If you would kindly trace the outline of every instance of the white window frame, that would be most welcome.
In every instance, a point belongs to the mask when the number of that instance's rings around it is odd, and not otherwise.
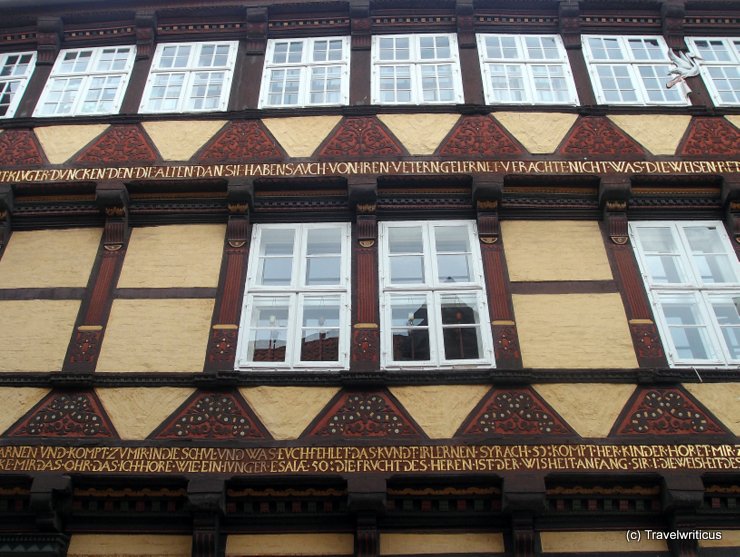
[[[0,95],[5,96],[7,93],[10,97],[8,107],[4,115],[0,115],[0,119],[9,118],[13,117],[23,95],[27,85],[34,70],[37,56],[35,51],[27,51],[23,52],[12,52],[0,54],[0,70],[4,69],[11,61],[12,57],[17,57],[19,62],[21,57],[30,56],[30,60],[26,65],[25,71],[21,74],[15,73],[18,65],[17,62],[12,62],[13,66],[13,73],[9,75],[0,75]],[[15,91],[10,91],[6,93],[6,88],[11,88],[15,82]]]
[[[483,78],[484,91],[487,104],[555,105],[579,105],[576,89],[566,50],[559,35],[520,35],[487,33],[477,34],[478,50]],[[543,101],[536,98],[537,91],[534,71],[536,66],[558,66],[562,72],[562,79],[566,81],[568,99],[564,101]],[[493,65],[508,66],[516,66],[520,68],[523,85],[524,98],[520,100],[509,100],[503,101],[495,99],[496,90],[492,84],[492,69]],[[555,59],[541,58],[531,58],[526,43],[526,38],[547,39],[553,39],[558,52],[559,58]],[[518,55],[514,58],[496,57],[489,57],[486,41],[490,38],[513,39]]]
[[[270,370],[283,371],[295,369],[349,369],[349,359],[351,312],[350,282],[351,268],[351,228],[349,223],[293,223],[289,224],[255,224],[253,228],[248,265],[246,288],[241,319],[235,369],[240,370]],[[339,324],[338,361],[300,361],[300,354],[303,322],[304,300],[308,298],[320,298],[324,296],[339,297]],[[275,300],[288,297],[289,316],[287,322],[286,356],[284,361],[251,361],[247,359],[252,313],[260,300]],[[306,252],[308,230],[332,228],[341,232],[340,283],[328,285],[306,285],[304,281],[307,261]],[[269,230],[294,230],[294,238],[291,268],[291,284],[282,286],[259,284],[260,250],[263,233]]]
[[[93,115],[115,114],[119,112],[127,87],[135,59],[136,51],[136,45],[119,45],[87,48],[67,49],[60,51],[34,112],[34,117],[47,117]],[[86,98],[97,78],[121,78],[112,101],[112,109],[105,111],[99,110],[91,112],[84,111]],[[76,91],[71,94],[70,109],[65,112],[59,112],[59,107],[65,103],[57,102],[57,108],[50,113],[44,109],[56,92],[55,85],[72,80],[80,80],[80,84]],[[101,70],[95,69],[105,52],[112,50],[129,49],[123,69],[118,70]],[[73,71],[65,72],[62,68],[66,55],[78,55],[85,52],[90,52],[91,54],[85,69],[81,71]]]
[[[340,106],[349,104],[350,39],[345,36],[286,39],[272,39],[268,40],[261,86],[261,91],[258,108],[278,108],[320,106]],[[339,68],[341,82],[338,102],[311,102],[311,89],[313,70],[318,69]],[[270,103],[270,85],[273,72],[282,71],[297,70],[299,74],[298,97],[296,103]],[[312,55],[317,42],[341,41],[342,48],[341,59],[337,61],[312,61]],[[301,60],[297,62],[274,62],[275,48],[282,43],[298,43],[302,44]]]
[[[653,306],[657,326],[665,347],[670,367],[740,368],[740,358],[732,359],[724,339],[720,324],[712,307],[712,301],[723,301],[734,305],[733,299],[740,296],[740,266],[729,238],[722,223],[718,221],[642,221],[630,223],[630,237],[648,295]],[[718,231],[721,244],[715,254],[726,257],[736,280],[720,283],[704,282],[698,269],[694,263],[685,230],[692,227],[711,227]],[[691,359],[681,357],[675,344],[663,307],[671,303],[689,303],[696,307],[700,322],[695,324],[695,328],[703,328],[707,359]],[[682,282],[659,282],[654,280],[649,272],[648,255],[643,249],[639,239],[639,231],[644,228],[669,228],[678,251],[652,254],[674,257],[683,276]]]
[[[687,93],[686,85],[682,83],[677,84],[673,89],[666,89],[665,85],[670,79],[669,71],[673,68],[667,55],[668,49],[663,37],[643,35],[636,36],[594,35],[582,35],[582,47],[591,80],[593,90],[599,104],[638,106],[686,106],[690,104]],[[607,101],[598,72],[599,67],[625,67],[636,96],[636,101]],[[655,101],[650,99],[644,82],[639,72],[639,67],[654,67],[660,80],[661,91],[678,91],[681,99],[677,101]],[[664,54],[664,59],[658,60],[642,60],[635,57],[629,45],[629,40],[654,40],[658,42],[660,49]],[[591,50],[590,39],[600,39],[617,40],[623,58],[603,60],[595,58]]]
[[[238,47],[238,41],[207,41],[202,42],[162,43],[157,46],[142,97],[139,113],[190,113],[226,111],[229,99]],[[223,81],[217,108],[196,108],[187,104],[192,101],[196,75],[200,73],[205,74],[223,73]],[[160,76],[183,74],[183,81],[173,110],[168,109],[154,108],[151,97],[156,79]],[[199,66],[197,61],[203,48],[207,46],[225,46],[229,47],[226,64],[222,65]],[[190,47],[187,64],[183,67],[161,67],[161,61],[167,47]]]
[[[376,35],[372,36],[372,103],[380,105],[441,105],[460,104],[464,103],[464,94],[462,82],[457,38],[455,34],[436,33],[434,34],[416,34]],[[389,102],[381,100],[381,84],[380,73],[382,67],[400,67],[407,65],[410,69],[410,98],[409,102],[401,101]],[[430,101],[424,100],[424,92],[422,88],[422,69],[436,66],[451,65],[451,75],[454,99],[441,101]],[[389,39],[409,38],[409,52],[409,60],[380,60],[380,40]],[[421,37],[445,37],[449,39],[450,58],[421,59]]]
[[[385,369],[452,369],[489,368],[495,365],[490,319],[486,295],[486,289],[476,225],[474,221],[460,220],[440,220],[436,221],[388,221],[379,223],[380,261],[381,366]],[[445,359],[440,299],[445,295],[476,296],[482,354],[478,359]],[[393,361],[392,298],[401,296],[417,297],[426,296],[430,360],[424,361]],[[449,283],[438,281],[438,265],[434,243],[434,228],[450,226],[467,227],[472,281]],[[392,284],[391,279],[389,236],[390,228],[421,228],[423,247],[423,268],[426,279],[423,284]]]
[[[740,106],[740,90],[734,91],[737,100],[733,102],[729,102],[722,99],[713,78],[710,73],[712,69],[730,67],[734,67],[740,75],[740,36],[736,37],[687,37],[686,42],[692,54],[702,57],[702,60],[698,60],[701,76],[716,106]],[[696,43],[698,41],[704,41],[721,42],[729,54],[731,59],[730,61],[708,60],[702,53]]]

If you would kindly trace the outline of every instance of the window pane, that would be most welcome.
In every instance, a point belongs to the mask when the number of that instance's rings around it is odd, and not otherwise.
[[[398,284],[424,283],[425,279],[424,268],[423,248],[422,231],[420,227],[393,227],[388,230],[389,237],[390,267],[391,283]]]
[[[255,299],[250,322],[250,330],[247,355],[248,361],[263,362],[273,362],[286,361],[287,331],[289,312],[289,298],[283,297],[270,299],[262,298]]]
[[[657,283],[686,283],[688,279],[681,263],[679,251],[673,235],[671,229],[667,227],[660,227],[652,228],[642,227],[637,230],[640,245],[645,255],[645,259],[652,282]]]
[[[305,280],[307,285],[322,285],[339,284],[341,280],[341,231],[337,229],[309,229],[307,236],[306,252],[307,257],[306,274]]]
[[[469,233],[467,227],[435,227],[435,243],[437,255],[438,275],[438,280],[443,283],[458,282],[472,282],[471,258],[469,244]]]
[[[736,307],[732,299],[725,301],[712,301],[712,307],[721,330],[725,344],[731,359],[740,359],[740,318]]]
[[[479,359],[483,353],[480,333],[477,297],[473,295],[443,295],[441,299],[441,316],[443,328],[445,359],[450,360]]]
[[[693,261],[700,274],[702,281],[706,283],[721,283],[732,282],[736,280],[731,261],[722,248],[722,240],[716,227],[689,227],[684,229],[691,250],[693,254]]]
[[[339,361],[339,334],[340,312],[340,300],[338,296],[323,298],[306,298],[304,302],[301,341],[301,353],[300,360],[305,361]]]
[[[286,286],[291,284],[294,242],[294,231],[287,229],[267,229],[262,232],[260,247],[261,251],[261,268],[257,284],[277,286]]]
[[[662,309],[672,337],[673,343],[679,358],[693,360],[706,360],[711,359],[711,352],[705,324],[704,323],[695,300],[687,297],[685,301],[674,298],[663,302]]]
[[[391,297],[392,346],[393,350],[393,361],[425,361],[430,359],[430,354],[427,305],[425,296]]]

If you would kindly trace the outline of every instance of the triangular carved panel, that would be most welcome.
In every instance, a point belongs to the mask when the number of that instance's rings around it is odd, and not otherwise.
[[[524,154],[525,150],[513,139],[509,136],[497,122],[489,116],[466,116],[461,119],[446,139],[442,143],[438,150],[438,154],[444,156],[451,156],[463,158],[492,157],[503,155],[517,155]]]
[[[234,392],[199,391],[195,393],[161,426],[150,437],[156,439],[207,439],[230,440],[270,439],[271,437],[241,396]]]
[[[90,164],[120,164],[125,165],[129,164],[152,163],[156,162],[158,157],[155,149],[146,135],[138,125],[121,125],[119,126],[112,126],[77,157],[74,162]]]
[[[530,388],[500,390],[494,389],[485,397],[460,428],[459,435],[465,436],[524,435],[577,435],[571,427],[534,391]]]
[[[17,167],[40,165],[44,164],[44,159],[41,153],[41,149],[35,136],[30,130],[8,130],[0,133],[0,166]]]
[[[420,429],[390,393],[384,390],[366,392],[356,391],[342,391],[330,402],[320,416],[302,437],[311,437],[345,439],[378,439],[421,438],[422,434]]]
[[[641,388],[635,392],[626,406],[627,410],[617,422],[612,432],[615,436],[632,435],[720,435],[728,433],[722,425],[688,393],[679,388]]]
[[[700,156],[713,155],[726,155],[735,156],[740,154],[740,132],[725,119],[721,117],[700,117],[693,119],[682,145],[679,148],[679,155],[696,155]]]
[[[574,126],[565,139],[560,149],[560,153],[570,155],[576,155],[591,156],[595,155],[614,156],[645,155],[644,149],[635,141],[604,117],[583,117],[576,121]]]
[[[343,120],[319,150],[319,156],[323,158],[351,157],[356,158],[367,158],[397,156],[405,154],[404,150],[388,130],[374,117],[350,117]]]
[[[6,433],[5,437],[51,437],[74,438],[119,438],[117,433],[98,398],[93,391],[58,391],[50,393],[12,427]]]
[[[284,154],[276,142],[265,129],[261,122],[255,121],[235,121],[227,125],[219,134],[203,147],[199,154],[195,158],[201,163],[218,163],[238,161],[274,161],[284,159]]]

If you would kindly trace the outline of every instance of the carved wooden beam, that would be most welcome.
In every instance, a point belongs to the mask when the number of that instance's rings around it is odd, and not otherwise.
[[[247,37],[246,50],[246,54],[256,54],[260,55],[265,53],[266,47],[268,27],[268,7],[248,7],[246,15],[246,39]]]
[[[625,245],[629,242],[628,231],[627,208],[631,192],[631,179],[627,176],[618,176],[614,177],[602,177],[599,189],[599,203],[609,236],[612,242],[619,245]]]
[[[559,7],[559,31],[566,49],[581,49],[581,32],[580,9],[578,0],[561,0]]]
[[[221,545],[220,532],[221,519],[225,513],[225,482],[219,479],[205,478],[191,479],[188,485],[188,505],[193,517],[192,557],[215,557],[219,554],[219,550]]]
[[[351,50],[369,50],[371,47],[371,30],[372,24],[370,16],[369,0],[350,0],[351,44]]]
[[[740,255],[740,178],[733,176],[723,176],[721,197],[725,210],[725,223],[730,237],[734,240],[733,244],[739,257]]]
[[[473,0],[457,0],[456,5],[457,33],[459,48],[474,48],[476,44],[475,36]]]
[[[136,56],[137,59],[147,59],[153,56],[155,48],[157,24],[157,17],[155,12],[138,12],[135,17],[136,47],[137,45]]]
[[[668,48],[675,49],[685,50],[686,46],[684,40],[684,30],[685,4],[685,0],[663,0],[661,5],[662,33],[666,41]]]
[[[57,17],[39,17],[37,21],[37,65],[52,65],[56,58],[60,48],[63,31],[63,24],[61,19]]]
[[[520,474],[515,476],[508,476],[504,478],[502,498],[502,511],[510,517],[512,530],[513,552],[514,557],[536,557],[537,535],[534,526],[535,518],[546,511],[546,492],[544,476],[539,474]]]
[[[14,195],[11,184],[2,184],[0,187],[0,257],[1,257],[10,238],[11,230],[11,217],[14,206]]]
[[[377,557],[380,553],[378,522],[379,517],[384,513],[386,506],[386,483],[384,478],[371,476],[363,478],[353,478],[348,481],[348,509],[355,517],[356,522],[355,535],[355,550],[354,555],[358,557]]]

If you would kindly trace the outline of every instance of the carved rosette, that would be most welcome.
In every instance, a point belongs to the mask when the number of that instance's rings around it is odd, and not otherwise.
[[[579,119],[569,133],[560,150],[561,154],[573,155],[592,156],[596,155],[615,156],[644,155],[644,151],[638,144],[615,126],[605,117],[584,117]]]
[[[648,360],[656,360],[658,366],[665,362],[665,355],[662,344],[656,326],[651,324],[630,324],[630,330],[637,350],[639,361],[644,362]]]
[[[511,360],[517,362],[521,360],[521,355],[518,340],[518,336],[515,325],[494,325],[493,328],[495,347],[495,356],[500,368],[505,361]]]
[[[263,439],[270,438],[240,396],[234,393],[212,392],[201,392],[196,394],[187,401],[182,409],[157,433],[153,437],[157,439]]]
[[[76,332],[73,346],[68,358],[69,364],[87,363],[95,363],[99,354],[101,340],[103,335],[102,329],[99,331],[80,331]]]
[[[682,435],[705,434],[726,434],[725,429],[720,425],[692,400],[688,394],[677,388],[656,389],[641,389],[633,396],[629,409],[616,431],[616,435]]]
[[[35,166],[43,164],[44,160],[37,142],[33,133],[29,130],[7,130],[0,134],[0,166],[14,167],[31,166]]]
[[[284,156],[278,145],[265,130],[262,124],[257,121],[236,121],[229,124],[212,140],[205,146],[197,158],[200,163],[216,163],[246,161],[273,161],[282,160]]]
[[[117,438],[117,434],[104,411],[102,406],[93,393],[78,391],[76,392],[53,392],[49,395],[28,415],[24,418],[5,435],[8,437],[24,437]]]
[[[483,157],[493,157],[501,155],[515,155],[524,154],[524,150],[512,139],[502,129],[490,116],[467,116],[462,118],[451,133],[438,150],[438,155],[468,158]]]
[[[379,362],[379,331],[376,329],[357,329],[353,331],[353,341],[352,362],[362,362],[375,363]]]
[[[238,330],[235,325],[233,329],[215,329],[212,331],[208,353],[208,361],[212,363],[224,363],[233,364],[236,356],[236,348],[238,337]]]
[[[343,120],[339,127],[330,137],[320,151],[319,155],[326,158],[339,157],[372,158],[377,157],[398,156],[405,153],[398,143],[379,121],[373,117],[350,117]]]
[[[342,393],[307,436],[309,437],[338,438],[385,438],[418,437],[420,433],[407,415],[397,406],[388,393],[378,391],[363,393],[358,392]]]
[[[504,391],[493,391],[482,404],[479,411],[462,426],[461,430],[463,435],[570,435],[575,432],[538,396],[530,389],[513,389]]]
[[[720,155],[737,156],[740,152],[740,131],[729,123],[724,117],[705,117],[703,118],[693,118],[689,129],[682,145],[678,151],[681,155],[693,155],[697,156]]]
[[[112,126],[88,148],[78,156],[75,162],[80,163],[107,164],[114,163],[124,165],[129,165],[143,163],[153,163],[157,161],[157,153],[146,137],[142,129],[136,125],[121,125],[119,126]]]

